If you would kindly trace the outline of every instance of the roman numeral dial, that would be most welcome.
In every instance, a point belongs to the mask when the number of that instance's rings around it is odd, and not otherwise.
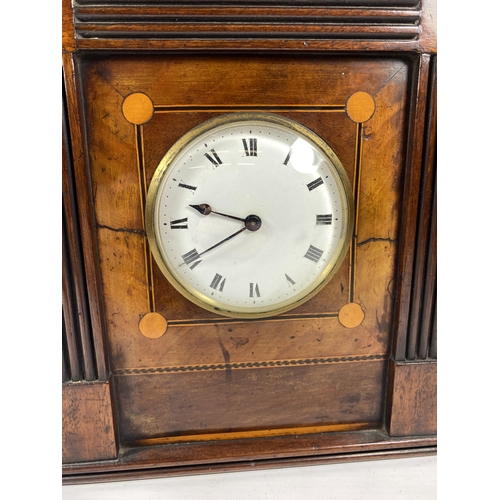
[[[347,176],[331,147],[310,129],[284,116],[262,112],[240,112],[232,111],[196,125],[165,154],[150,182],[146,210],[146,226],[151,252],[173,287],[149,286],[154,293],[179,293],[195,304],[212,312],[209,317],[185,301],[169,297],[155,302],[159,308],[175,301],[178,318],[212,321],[214,314],[244,319],[260,318],[282,314],[307,301],[331,280],[339,268],[343,274],[341,283],[349,283],[349,266],[342,266],[352,235],[352,191]],[[315,301],[299,312],[313,315],[328,310]],[[325,135],[333,143],[336,136],[333,132]],[[317,127],[325,129],[326,125],[318,122]],[[334,313],[339,304],[331,304]]]

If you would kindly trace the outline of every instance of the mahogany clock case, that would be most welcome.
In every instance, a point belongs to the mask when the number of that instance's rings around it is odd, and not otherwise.
[[[67,110],[63,138],[63,244],[63,478],[69,483],[236,469],[434,453],[436,444],[435,177],[435,55],[403,50],[359,52],[353,40],[351,50],[281,51],[181,49],[148,50],[147,45],[129,48],[125,37],[122,47],[109,50],[73,47],[63,54]],[[267,318],[252,320],[225,317],[198,307],[174,289],[153,260],[145,231],[145,202],[151,179],[163,156],[180,137],[211,118],[237,112],[270,113],[294,120],[318,135],[331,147],[346,170],[354,201],[354,231],[348,253],[333,278],[318,294],[295,309]]]

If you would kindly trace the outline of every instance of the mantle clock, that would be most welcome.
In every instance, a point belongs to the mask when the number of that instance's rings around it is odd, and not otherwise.
[[[130,2],[125,0],[63,0],[64,115],[63,120],[63,481],[76,483],[334,462],[432,454],[436,452],[436,58],[435,1],[383,0],[268,2],[215,0]]]

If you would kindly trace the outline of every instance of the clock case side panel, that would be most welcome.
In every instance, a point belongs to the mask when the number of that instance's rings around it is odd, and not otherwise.
[[[400,255],[392,353],[389,365],[386,412],[386,427],[390,436],[415,436],[436,435],[437,431],[437,200],[436,179],[437,165],[436,158],[437,128],[437,56],[426,54],[419,57],[413,91],[414,113],[409,141],[408,173],[405,189],[405,212],[402,219],[403,239]]]
[[[90,320],[89,306],[85,282],[81,244],[79,233],[76,202],[74,194],[74,183],[66,104],[63,99],[63,125],[62,218],[63,239],[62,252],[62,274],[63,282],[62,307],[63,347],[62,352],[63,370],[62,383],[75,382],[82,380],[94,380],[97,374]]]
[[[78,228],[78,235],[81,242],[81,251],[80,264],[84,274],[84,284],[90,307],[90,321],[89,327],[92,333],[96,370],[96,380],[101,381],[108,381],[109,374],[103,316],[103,306],[99,265],[99,256],[96,243],[95,224],[95,219],[93,207],[93,193],[88,168],[86,139],[84,123],[85,119],[82,111],[80,99],[78,92],[80,85],[76,80],[74,55],[66,52],[63,56],[64,85],[68,112],[68,128],[71,147],[72,175],[74,188],[71,194],[75,206],[75,210],[72,216]]]
[[[63,170],[62,174],[63,208],[62,213],[63,231],[62,270],[63,286],[62,405],[62,458],[63,464],[115,459],[118,453],[118,444],[115,431],[116,418],[114,413],[105,347],[105,340],[99,325],[99,287],[89,286],[89,274],[99,273],[90,257],[96,254],[89,252],[89,242],[82,239],[82,224],[86,224],[85,216],[81,217],[82,212],[88,214],[91,204],[84,208],[79,200],[84,172],[84,165],[82,149],[82,130],[79,124],[72,56],[69,52],[63,56]]]

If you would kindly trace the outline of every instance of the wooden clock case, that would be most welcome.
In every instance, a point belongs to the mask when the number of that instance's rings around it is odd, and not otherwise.
[[[435,2],[428,0],[316,1],[280,2],[270,7],[261,1],[131,2],[125,0],[63,2],[63,58],[64,82],[63,158],[63,480],[68,483],[104,481],[199,473],[432,454],[436,452],[436,57]],[[356,218],[351,248],[337,274],[319,294],[298,308],[276,317],[254,320],[226,319],[197,307],[175,291],[152,260],[145,233],[144,206],[149,182],[161,158],[182,135],[209,118],[238,111],[269,112],[294,119],[314,131],[332,147],[346,169],[353,190]]]

